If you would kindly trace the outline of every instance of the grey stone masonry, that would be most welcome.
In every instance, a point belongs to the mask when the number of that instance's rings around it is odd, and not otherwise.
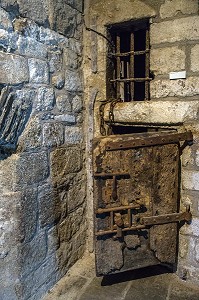
[[[84,150],[83,123],[77,125],[77,121],[82,117],[84,106],[82,99],[83,82],[82,75],[82,17],[80,11],[82,7],[82,1],[21,0],[1,0],[0,5],[0,143],[0,269],[0,299],[19,300],[40,300],[47,290],[53,286],[85,252],[87,223],[85,216],[86,198],[85,155]],[[70,232],[68,238],[63,237],[66,232]]]

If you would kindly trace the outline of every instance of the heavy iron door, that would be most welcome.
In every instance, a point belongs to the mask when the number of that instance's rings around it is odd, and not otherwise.
[[[188,207],[185,212],[179,213],[179,171],[180,141],[188,141],[192,140],[192,135],[190,131],[183,133],[150,133],[120,136],[109,136],[94,140],[94,188],[95,210],[95,232],[96,272],[98,276],[105,275],[162,263],[175,266],[177,249],[178,222],[188,221],[192,218]]]

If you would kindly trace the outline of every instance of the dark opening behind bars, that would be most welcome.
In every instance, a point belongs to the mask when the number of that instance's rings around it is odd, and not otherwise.
[[[124,102],[135,101],[149,100],[150,96],[150,80],[153,80],[150,77],[150,68],[149,61],[150,51],[149,28],[149,24],[148,20],[145,20],[134,23],[124,25],[126,26],[118,25],[112,26],[109,30],[110,35],[115,46],[115,51],[113,52],[109,51],[108,57],[112,60],[112,63],[109,63],[108,68],[112,65],[112,72],[108,71],[108,76],[107,80],[111,82],[113,91],[112,95],[118,99],[122,99]],[[106,85],[111,88],[110,84]]]

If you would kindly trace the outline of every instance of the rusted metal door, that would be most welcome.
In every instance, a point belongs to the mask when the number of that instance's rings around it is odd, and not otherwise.
[[[113,136],[105,137],[95,140],[94,145],[94,187],[95,209],[95,225],[96,267],[97,275],[105,275],[162,263],[173,265],[176,263],[177,240],[178,230],[178,222],[184,220],[188,221],[191,217],[189,211],[179,214],[179,166],[180,140],[191,140],[191,132],[178,134],[150,133],[120,136]]]

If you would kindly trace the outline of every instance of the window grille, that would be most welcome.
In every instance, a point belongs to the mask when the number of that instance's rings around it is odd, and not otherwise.
[[[108,82],[107,88],[113,90],[106,93],[125,102],[136,101],[149,100],[150,96],[150,82],[152,79],[150,75],[150,51],[149,28],[149,22],[145,20],[135,23],[128,24],[121,26],[115,25],[109,28],[109,33],[114,45],[115,51],[110,51],[108,56],[110,60],[107,68],[112,68],[112,71],[108,70],[108,80],[110,84]]]

